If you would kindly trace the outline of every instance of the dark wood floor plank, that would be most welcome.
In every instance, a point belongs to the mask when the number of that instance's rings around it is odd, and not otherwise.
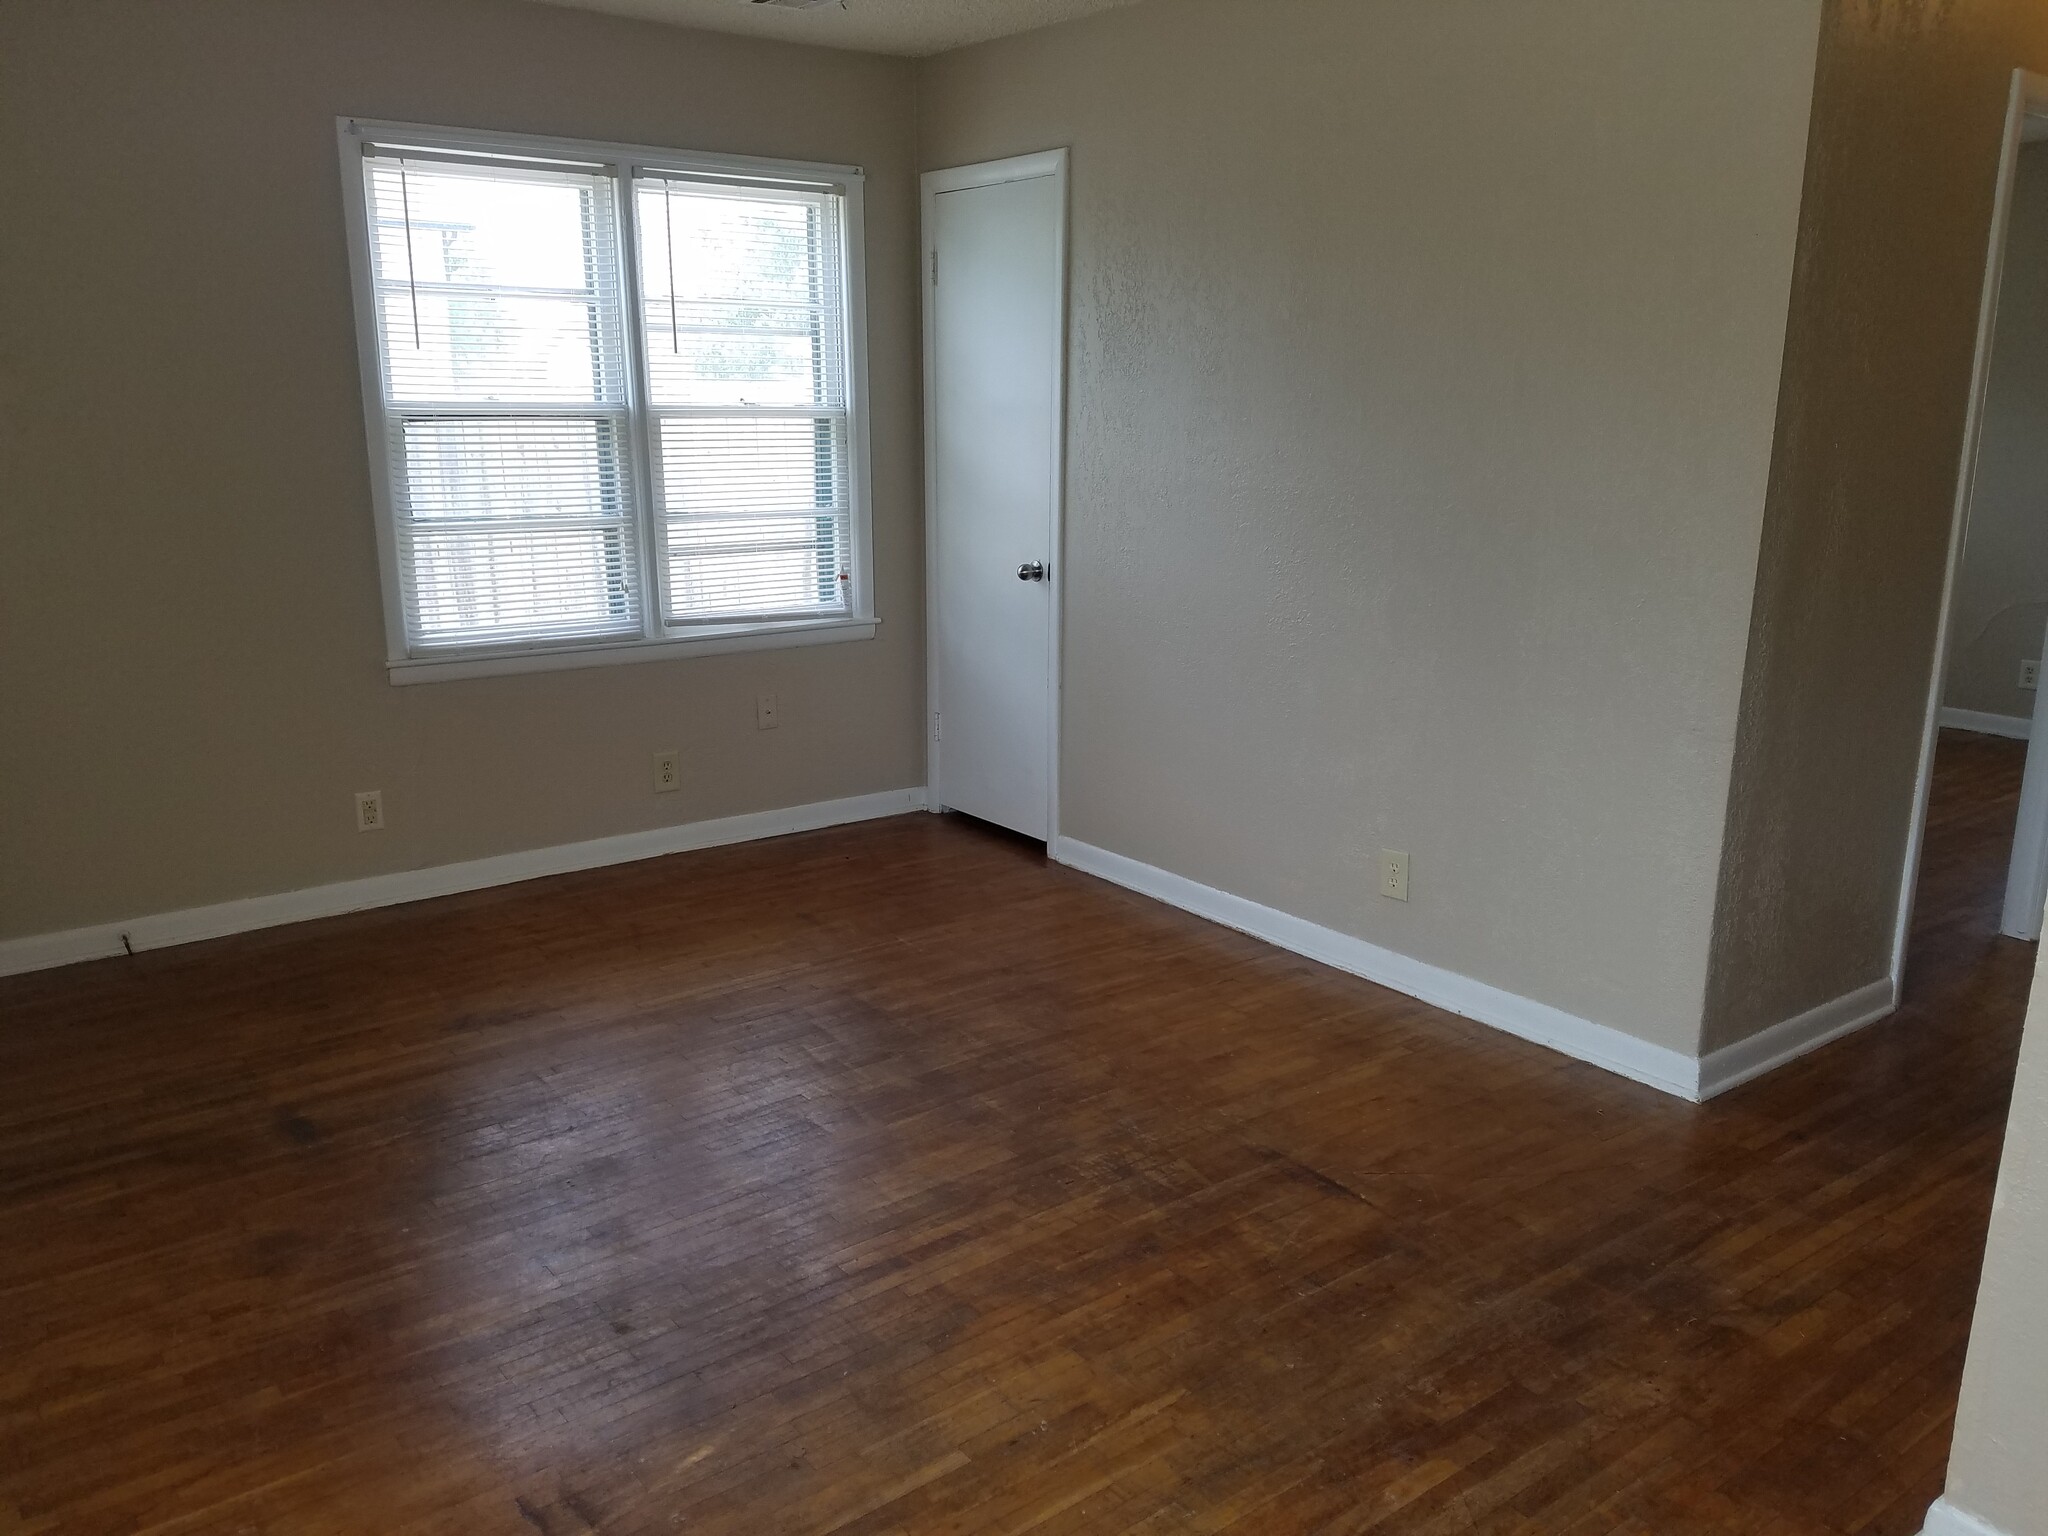
[[[1070,872],[973,823],[925,816],[700,853],[0,982],[0,1533],[454,1536],[1095,1533],[1909,1536],[1939,1486],[2032,955],[1994,932],[2023,755],[2016,743],[1944,737],[1901,1016],[1697,1109]]]

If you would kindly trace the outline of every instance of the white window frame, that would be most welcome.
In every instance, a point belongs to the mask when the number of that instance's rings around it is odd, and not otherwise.
[[[337,121],[345,211],[375,517],[390,682],[404,684],[870,639],[880,624],[874,610],[863,205],[864,173],[857,167],[680,151],[663,148],[343,117]],[[669,173],[837,194],[843,207],[850,571],[847,614],[824,618],[691,626],[669,626],[650,566],[641,597],[642,634],[634,639],[548,640],[497,645],[421,646],[410,642],[406,628],[374,283],[364,152],[372,144],[460,154],[501,154],[599,165],[618,182],[614,203],[627,335],[627,410],[643,547],[654,518],[647,501],[654,480],[642,353],[644,340],[638,246],[633,236],[632,179],[641,174]]]

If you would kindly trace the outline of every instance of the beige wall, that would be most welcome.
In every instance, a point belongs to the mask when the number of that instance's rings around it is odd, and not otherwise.
[[[0,785],[0,936],[36,933],[381,872],[923,783],[912,64],[728,38],[501,0],[5,0],[0,9],[0,431]],[[859,163],[868,171],[879,639],[869,643],[397,688],[387,680],[333,126],[340,113]],[[652,795],[652,753],[673,746],[687,754],[684,793]],[[383,789],[390,830],[355,834],[350,794]],[[753,729],[753,695],[780,693],[782,729]]]
[[[1798,261],[1728,816],[1704,1043],[1728,1044],[1888,974],[1960,454],[1994,184],[2012,67],[2048,63],[2048,8],[2030,0],[1828,0],[1822,27]]]
[[[2040,658],[2048,612],[2048,143],[2023,149],[2014,190],[2006,263],[1965,549],[1953,602],[1950,663],[1943,702],[1951,707],[2022,717],[2032,716],[2034,694],[2018,686],[2020,662]]]
[[[375,873],[917,783],[922,776],[912,169],[1070,143],[1074,149],[1067,832],[1683,1051],[1721,1044],[1883,974],[2007,66],[2048,53],[2048,15],[2017,0],[1754,0],[1618,5],[1606,0],[1158,0],[924,63],[776,46],[495,0],[9,0],[0,14],[0,206],[38,213],[8,220],[0,280],[34,301],[0,306],[0,779],[18,812],[0,818],[0,937],[27,934]],[[859,162],[869,166],[880,640],[852,645],[393,689],[385,679],[331,122],[341,112]],[[1371,862],[1382,845],[1414,855],[1414,901],[1378,899]],[[652,796],[649,755],[677,745],[689,759],[684,795]],[[349,791],[384,789],[391,830],[353,833]],[[788,723],[755,733],[751,698],[774,688]]]
[[[2035,976],[1951,1452],[1946,1499],[2011,1536],[2048,1536],[2048,1339],[2048,1291],[2042,1280],[2048,1273],[2048,949]]]
[[[926,167],[1072,146],[1073,274],[1063,819],[1068,834],[1689,1053],[1697,1043],[1714,887],[1791,272],[1819,5],[1776,0],[1641,4],[1588,0],[1161,0],[933,60],[921,79]],[[1381,846],[1412,853],[1412,902],[1378,898],[1374,861]]]

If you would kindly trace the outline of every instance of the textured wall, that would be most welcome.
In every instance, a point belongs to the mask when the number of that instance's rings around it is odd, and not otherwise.
[[[2036,144],[2021,153],[1967,539],[1952,610],[1950,665],[1943,701],[1949,706],[2018,717],[2031,717],[2035,696],[2018,685],[2019,663],[2040,657],[2048,614],[2048,144]]]
[[[921,76],[927,167],[1071,145],[1073,214],[1064,817],[1069,834],[1687,1052],[1697,1044],[1715,880],[1791,273],[1820,4],[1765,0],[1646,4],[1581,0],[1171,0],[945,55]],[[1378,898],[1374,860],[1383,845],[1413,854],[1412,902]]]
[[[724,37],[496,0],[5,0],[0,14],[0,429],[0,783],[0,936],[33,933],[371,874],[922,783],[921,542],[918,481],[913,65]],[[333,121],[340,113],[860,163],[868,170],[879,636],[874,642],[399,688],[387,683]],[[350,794],[384,789],[390,830],[368,838],[353,831]],[[652,753],[675,746],[686,753],[684,792],[652,796]],[[778,690],[785,724],[773,734],[753,729],[753,695]]]
[[[1953,506],[1997,162],[2012,67],[2048,63],[2048,7],[2033,0],[1828,0],[1822,24],[1799,250],[1730,801],[1704,1043],[1723,1046],[1885,976],[1889,964]]]
[[[2011,1536],[2048,1536],[2048,1354],[2048,1330],[2043,1317],[2043,1276],[2048,1273],[2048,948],[2037,967],[2009,1121],[1951,1453],[1946,1499]]]

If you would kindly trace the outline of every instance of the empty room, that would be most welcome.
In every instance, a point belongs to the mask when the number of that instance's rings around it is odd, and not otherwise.
[[[2040,0],[0,0],[0,1536],[1097,1536],[1495,1533],[1499,1536],[2048,1536],[2048,986],[2032,1004],[2048,874],[2048,752],[2032,750],[2048,586],[2048,4]]]

